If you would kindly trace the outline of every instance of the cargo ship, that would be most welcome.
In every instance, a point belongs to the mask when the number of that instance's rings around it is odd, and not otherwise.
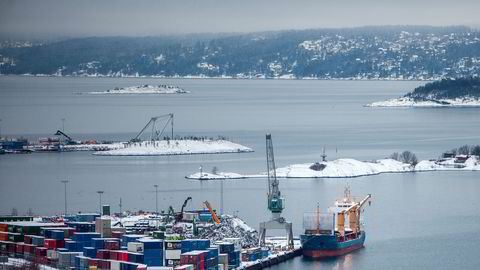
[[[344,198],[336,201],[334,206],[329,208],[327,213],[320,213],[318,205],[316,213],[304,213],[304,223],[305,233],[300,236],[302,247],[304,257],[317,259],[340,256],[363,247],[366,235],[360,220],[360,215],[363,205],[368,201],[370,205],[371,194],[367,195],[363,200],[357,202],[351,195],[349,186],[345,190]]]

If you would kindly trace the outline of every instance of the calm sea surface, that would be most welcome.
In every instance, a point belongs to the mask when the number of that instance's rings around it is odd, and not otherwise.
[[[177,210],[188,195],[194,198],[188,207],[199,208],[206,199],[219,209],[220,187],[218,182],[202,182],[187,180],[183,177],[198,171],[201,165],[206,172],[216,165],[221,172],[258,173],[266,170],[264,134],[272,133],[277,166],[318,161],[324,146],[329,159],[346,157],[367,160],[385,157],[396,151],[411,150],[421,159],[436,158],[444,151],[465,144],[480,144],[480,108],[406,109],[365,108],[362,104],[402,95],[423,82],[233,80],[192,80],[0,77],[0,121],[2,135],[22,135],[34,140],[51,135],[62,126],[61,118],[65,118],[65,131],[76,139],[129,140],[143,127],[150,117],[171,112],[175,114],[175,133],[182,135],[226,136],[232,140],[253,148],[255,153],[161,157],[99,157],[87,152],[30,154],[0,156],[0,214],[8,214],[14,206],[22,215],[30,208],[37,214],[54,214],[63,212],[63,185],[59,180],[68,179],[68,211],[98,211],[97,190],[104,190],[103,203],[110,204],[116,212],[121,197],[124,209],[139,210],[155,210],[154,183],[160,186],[159,208],[166,210],[171,204]],[[301,234],[303,212],[313,211],[317,203],[326,208],[341,195],[346,184],[350,184],[354,195],[372,194],[372,205],[365,210],[364,217],[367,238],[364,249],[333,260],[312,262],[299,257],[272,269],[480,269],[480,172],[431,172],[427,173],[387,174],[349,179],[281,179],[280,187],[286,199],[285,217],[293,222],[295,235]],[[225,213],[236,213],[254,227],[270,216],[266,206],[267,183],[265,179],[245,179],[225,182],[224,205]],[[152,84],[168,83],[183,87],[192,94],[155,96],[91,96],[84,93],[147,83]]]

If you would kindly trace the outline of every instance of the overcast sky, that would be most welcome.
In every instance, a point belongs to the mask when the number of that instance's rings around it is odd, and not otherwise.
[[[271,30],[342,27],[349,27],[371,25],[457,25],[480,26],[480,0],[457,0],[453,1],[439,0],[306,0],[236,0],[137,0],[133,1],[121,0],[0,0],[0,33],[12,33],[24,35],[40,35],[49,34],[75,36],[112,35],[139,36],[183,33],[210,32],[245,32]]]

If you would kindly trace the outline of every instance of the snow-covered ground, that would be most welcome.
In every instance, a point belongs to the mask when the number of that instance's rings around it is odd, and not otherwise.
[[[413,170],[412,166],[392,159],[383,159],[372,162],[366,162],[353,159],[338,159],[333,161],[321,162],[319,163],[326,165],[324,169],[319,171],[311,169],[312,163],[299,164],[295,164],[280,168],[277,169],[277,177],[294,178],[315,178],[319,177],[323,178],[336,177],[355,177],[367,175],[372,175],[390,172],[408,172]]]
[[[436,160],[422,160],[415,166],[391,159],[382,159],[374,161],[360,161],[353,159],[340,159],[317,163],[294,164],[276,169],[277,177],[284,178],[343,178],[364,176],[373,175],[384,173],[396,173],[413,172],[447,170],[480,171],[480,160],[475,156],[466,157],[462,156],[457,156],[456,158],[452,158]],[[266,173],[254,175],[247,175],[235,174],[238,178],[252,178],[265,177]],[[186,177],[192,179],[205,180],[198,177],[198,173]],[[312,167],[323,168],[319,170],[312,169]],[[214,174],[210,179],[217,179]]]
[[[246,178],[246,176],[240,174],[234,173],[223,172],[213,173],[198,172],[186,177],[187,179],[206,180],[216,180],[235,179],[239,179]]]
[[[402,98],[389,99],[389,100],[370,103],[365,105],[367,107],[476,107],[480,106],[480,99],[476,98],[470,97],[451,99],[441,99],[435,100],[437,99],[419,101],[412,98],[406,97],[400,97]]]
[[[90,94],[178,94],[189,93],[189,92],[179,87],[170,85],[157,85],[159,86],[151,85],[143,85],[141,86],[134,86],[122,88],[116,88],[104,91],[87,92]]]
[[[124,148],[126,143],[120,142],[116,143],[106,144],[86,144],[66,145],[62,146],[62,150],[63,149],[67,151],[102,151],[119,149]]]
[[[160,141],[146,141],[135,143],[130,143],[125,146],[125,148],[107,151],[103,151],[95,152],[94,155],[111,156],[148,156],[171,155],[205,154],[231,153],[254,152],[251,148],[225,140],[164,140]]]

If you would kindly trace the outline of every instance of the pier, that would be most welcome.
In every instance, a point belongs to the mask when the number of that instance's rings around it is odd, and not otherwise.
[[[271,255],[271,256],[262,259],[241,267],[238,269],[251,270],[258,270],[266,268],[286,261],[302,255],[302,248],[300,247],[294,248],[296,249],[286,251],[282,254]]]

